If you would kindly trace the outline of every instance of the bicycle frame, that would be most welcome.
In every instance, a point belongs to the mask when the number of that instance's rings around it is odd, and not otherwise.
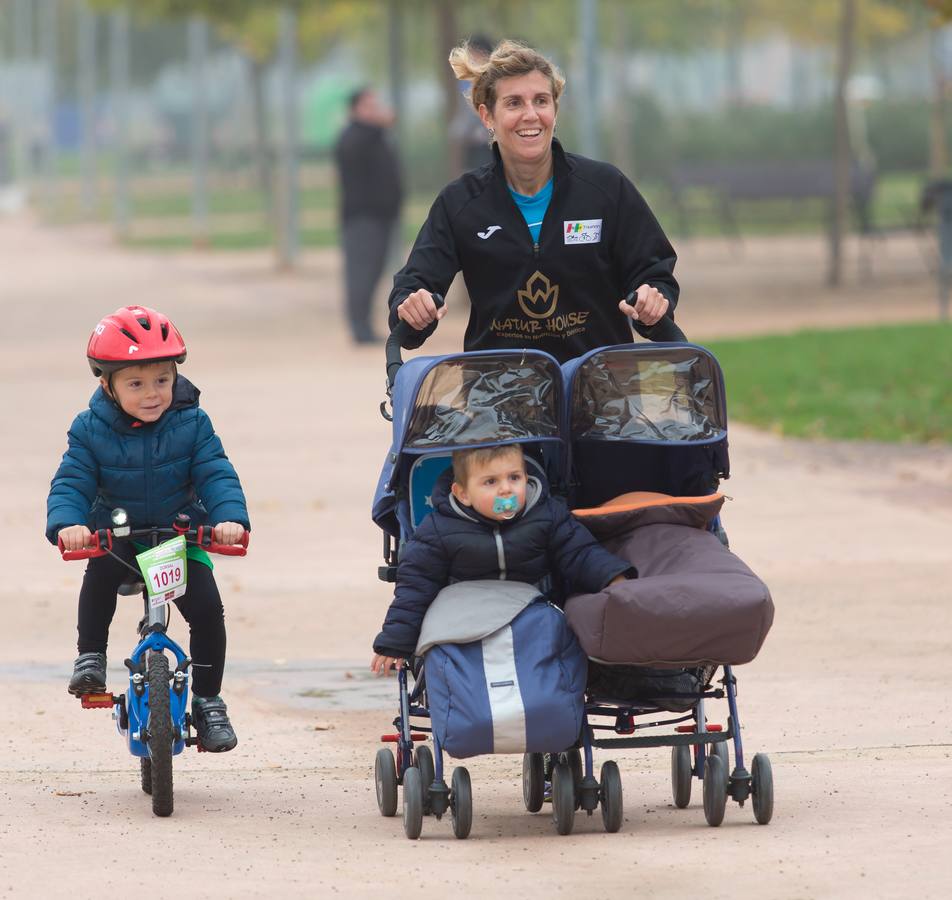
[[[125,738],[130,753],[135,757],[150,758],[147,740],[150,721],[149,689],[147,675],[148,658],[152,654],[170,652],[174,658],[175,666],[169,693],[169,704],[174,738],[173,755],[180,754],[188,745],[197,744],[198,739],[189,735],[188,696],[190,659],[178,643],[167,635],[166,604],[152,606],[143,585],[145,614],[139,628],[141,639],[125,662],[130,674],[128,693],[117,695],[92,695],[94,699],[83,698],[83,707],[112,706],[119,733]],[[93,546],[79,551],[66,551],[60,540],[61,555],[67,560],[92,558],[111,554],[114,538],[128,540],[140,539],[156,546],[161,539],[181,535],[189,542],[209,551],[226,555],[245,555],[248,539],[246,532],[241,545],[218,545],[211,539],[211,529],[206,526],[190,529],[188,522],[179,522],[171,528],[156,527],[134,530],[124,527],[101,529],[93,533]]]

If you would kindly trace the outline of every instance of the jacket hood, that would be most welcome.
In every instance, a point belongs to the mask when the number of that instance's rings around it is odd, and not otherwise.
[[[131,431],[150,426],[160,427],[170,412],[198,405],[200,390],[185,377],[177,374],[173,390],[173,396],[171,405],[157,422],[146,424],[125,413],[100,385],[91,397],[88,405],[93,414],[113,428],[120,431]]]

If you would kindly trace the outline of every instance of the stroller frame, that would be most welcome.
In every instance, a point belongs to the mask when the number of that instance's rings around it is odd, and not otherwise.
[[[570,834],[578,808],[591,816],[600,805],[606,831],[618,831],[623,820],[622,787],[617,765],[609,759],[602,764],[599,780],[595,778],[593,749],[671,747],[671,779],[674,804],[681,809],[689,805],[693,778],[702,781],[705,818],[711,827],[722,824],[728,797],[742,806],[751,798],[757,823],[769,823],[773,810],[773,781],[768,757],[755,754],[750,771],[746,768],[737,701],[737,681],[731,665],[710,666],[696,694],[670,692],[633,701],[586,694],[583,724],[577,745],[552,754],[526,753],[523,759],[523,800],[529,812],[538,812],[546,800],[551,799],[553,823],[560,834]],[[472,799],[469,774],[465,767],[456,767],[449,788],[445,780],[442,747],[431,726],[421,659],[411,659],[412,687],[407,665],[398,670],[399,712],[393,721],[396,732],[381,736],[383,742],[396,744],[396,761],[385,747],[377,752],[375,777],[379,810],[385,817],[396,814],[398,785],[403,787],[403,821],[407,838],[419,838],[424,815],[431,814],[438,820],[449,810],[457,838],[468,837],[472,820]],[[395,582],[401,539],[384,525],[384,564],[377,572],[382,581]],[[719,368],[706,349],[688,343],[651,344],[651,350],[690,350],[709,358],[720,379],[720,401],[723,405],[723,384]],[[706,721],[706,701],[727,699],[728,715],[726,727]],[[400,362],[398,328],[388,342],[388,396]],[[394,486],[401,449],[396,438],[380,483]],[[631,345],[597,350],[563,366],[563,376],[572,377],[581,363],[600,351],[630,349]],[[685,713],[670,713],[663,705],[665,697],[694,701]],[[727,478],[726,427],[722,429],[723,457],[716,475]],[[674,732],[638,735],[637,731],[672,727]],[[708,530],[722,537],[719,519],[714,519]],[[730,771],[728,745],[733,743],[734,769]],[[724,670],[716,688],[712,679],[718,667]],[[565,396],[563,415],[570,410],[571,397]],[[571,439],[565,447],[566,458],[573,452]],[[482,351],[465,356],[489,355],[494,351]],[[432,753],[425,743],[428,736],[433,740]],[[418,357],[412,362],[423,365],[428,360]],[[505,441],[482,441],[483,446]],[[381,522],[375,501],[375,520]]]

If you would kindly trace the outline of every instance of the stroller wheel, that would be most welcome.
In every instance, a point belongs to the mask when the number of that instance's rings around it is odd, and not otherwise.
[[[433,756],[429,746],[421,745],[414,752],[414,764],[420,771],[423,796],[423,807],[424,815],[430,815],[432,811],[429,792],[435,777]]]
[[[376,797],[381,815],[385,817],[391,817],[396,814],[397,806],[397,780],[395,764],[392,752],[387,748],[381,748],[377,751],[375,763],[375,775]]]
[[[544,755],[540,753],[526,753],[523,757],[522,779],[524,806],[531,813],[536,813],[542,808],[544,801],[545,778],[544,763]]]
[[[755,818],[758,824],[765,825],[769,823],[772,817],[774,796],[771,764],[767,755],[759,752],[753,757],[751,777],[752,804]]]
[[[415,767],[410,767],[404,772],[403,789],[403,823],[406,836],[412,840],[418,839],[422,831],[423,813],[423,794],[420,770]]]
[[[676,807],[682,809],[689,805],[691,795],[693,772],[691,748],[687,745],[672,746],[671,767],[671,778],[673,799]]]
[[[600,775],[600,795],[602,818],[606,833],[616,833],[620,829],[623,819],[623,799],[622,784],[619,770],[616,762],[610,760],[603,763]]]
[[[573,774],[569,765],[563,762],[558,762],[553,769],[551,786],[552,792],[552,812],[557,831],[560,835],[569,835],[574,827],[575,807],[575,795]]]
[[[576,809],[579,808],[580,793],[579,792],[584,774],[581,753],[579,749],[572,749],[560,754],[560,759],[568,765],[572,772],[573,778],[576,801]]]
[[[459,839],[466,839],[470,834],[472,822],[472,793],[470,776],[466,767],[459,767],[454,770],[451,782],[451,797],[450,802],[451,816],[454,835]]]
[[[703,802],[705,817],[708,824],[713,827],[719,826],[723,820],[726,806],[727,794],[727,773],[722,760],[719,756],[711,754],[706,758],[703,781]]]
[[[730,773],[729,754],[728,746],[727,742],[718,742],[708,746],[713,755],[720,757],[723,763],[725,773]]]

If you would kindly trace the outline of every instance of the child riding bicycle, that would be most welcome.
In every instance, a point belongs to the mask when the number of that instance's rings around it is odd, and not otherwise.
[[[241,484],[206,413],[198,406],[199,390],[176,371],[186,358],[186,348],[180,333],[166,316],[148,307],[129,306],[105,317],[96,327],[87,344],[87,361],[100,384],[85,410],[74,419],[68,434],[68,447],[52,481],[47,503],[47,539],[55,544],[59,538],[66,550],[79,550],[93,545],[92,529],[109,527],[111,510],[122,506],[134,528],[169,523],[184,512],[194,525],[213,524],[213,540],[221,544],[238,544],[250,524]],[[190,563],[186,593],[174,601],[189,625],[193,676],[192,720],[204,749],[224,753],[238,744],[220,692],[224,669],[226,641],[223,608],[208,555],[197,546],[188,549]],[[67,690],[76,696],[105,691],[108,630],[115,611],[117,590],[135,563],[136,546],[126,542],[115,545],[108,555],[89,560],[80,592],[78,616],[78,654]]]

